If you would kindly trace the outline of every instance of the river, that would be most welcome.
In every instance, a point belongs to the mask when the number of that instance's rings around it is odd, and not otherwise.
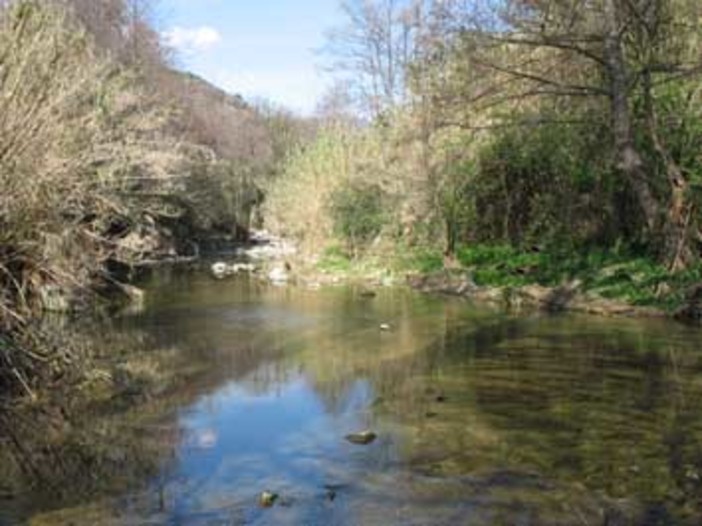
[[[369,298],[359,288],[340,286],[317,290],[272,286],[244,277],[217,282],[204,273],[160,272],[149,285],[146,310],[107,321],[97,330],[121,348],[140,345],[139,373],[157,385],[125,405],[113,404],[111,412],[86,410],[81,423],[55,432],[51,443],[62,444],[49,474],[50,489],[34,487],[0,501],[0,524],[67,525],[99,524],[268,525],[527,525],[701,524],[702,516],[702,332],[670,322],[505,312],[457,299],[426,296],[403,288],[383,288]],[[366,445],[351,443],[345,435],[370,429],[378,438]],[[278,496],[271,507],[260,506],[264,490]]]

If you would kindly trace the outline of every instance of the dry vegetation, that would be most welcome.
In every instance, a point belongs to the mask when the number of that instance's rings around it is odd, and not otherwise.
[[[245,238],[262,195],[259,189],[276,172],[287,151],[301,134],[303,123],[283,111],[255,108],[193,76],[172,70],[169,55],[149,23],[152,3],[142,0],[20,0],[0,4],[0,291],[0,395],[32,394],[35,388],[63,375],[70,357],[65,345],[49,345],[34,323],[39,310],[74,310],[90,307],[97,296],[123,291],[121,271],[141,261],[198,254],[198,243],[212,234]]]

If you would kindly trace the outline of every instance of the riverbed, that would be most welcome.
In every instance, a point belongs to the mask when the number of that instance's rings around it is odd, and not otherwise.
[[[289,286],[277,287],[243,276],[217,282],[204,272],[159,272],[147,285],[146,309],[105,322],[98,332],[140,341],[156,372],[164,362],[183,374],[184,382],[133,400],[127,409],[90,416],[81,431],[97,454],[78,471],[55,481],[60,492],[32,489],[0,501],[0,524],[81,525],[85,524],[292,525],[473,525],[700,524],[702,517],[702,331],[663,320],[607,319],[577,315],[503,311],[460,299],[428,296],[400,287],[379,288],[373,295],[358,287],[342,286],[313,290]],[[367,430],[375,439],[362,445],[345,437]],[[263,491],[275,497],[273,502],[261,502]]]

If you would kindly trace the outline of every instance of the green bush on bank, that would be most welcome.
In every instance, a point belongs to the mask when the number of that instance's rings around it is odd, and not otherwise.
[[[443,255],[440,250],[429,247],[417,247],[413,248],[403,247],[398,250],[398,256],[400,263],[400,268],[407,271],[424,273],[426,274],[440,271],[444,265],[444,260]]]
[[[316,267],[323,272],[334,273],[345,273],[352,269],[352,261],[344,249],[338,246],[332,246],[325,249]]]
[[[357,183],[342,185],[334,191],[331,197],[331,211],[335,234],[346,243],[348,249],[352,255],[357,256],[379,235],[386,221],[382,192],[379,186],[375,185]]]

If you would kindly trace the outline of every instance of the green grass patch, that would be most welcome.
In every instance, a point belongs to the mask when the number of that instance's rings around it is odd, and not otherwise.
[[[340,246],[331,246],[324,251],[317,265],[317,267],[320,271],[332,273],[344,273],[349,272],[352,268],[352,260]]]
[[[584,290],[595,292],[606,298],[620,299],[636,305],[651,306],[672,310],[683,302],[688,288],[695,283],[702,281],[702,265],[697,265],[677,273],[669,273],[666,268],[654,261],[626,252],[620,253],[597,250],[588,251],[556,250],[520,250],[514,247],[501,245],[491,246],[479,245],[461,248],[458,253],[459,262],[471,271],[476,284],[485,286],[516,287],[532,284],[548,286],[557,286],[571,280],[577,279],[582,282]]]
[[[672,311],[683,303],[688,289],[694,284],[702,281],[702,264],[691,267],[682,272],[672,273],[656,262],[632,253],[597,250],[543,250],[536,247],[524,250],[505,245],[475,245],[461,247],[458,251],[457,258],[462,267],[471,274],[476,284],[480,286],[513,288],[534,284],[553,287],[578,279],[584,291],[642,306],[652,306]],[[366,257],[354,261],[340,246],[332,246],[326,250],[318,264],[320,270],[331,273],[366,274],[385,268],[398,273],[416,272],[428,274],[443,270],[444,259],[441,250],[430,247],[410,247],[397,245],[391,253],[381,257]]]
[[[443,256],[440,250],[429,247],[401,247],[397,249],[397,265],[401,271],[408,272],[431,273],[439,271],[443,268]]]

